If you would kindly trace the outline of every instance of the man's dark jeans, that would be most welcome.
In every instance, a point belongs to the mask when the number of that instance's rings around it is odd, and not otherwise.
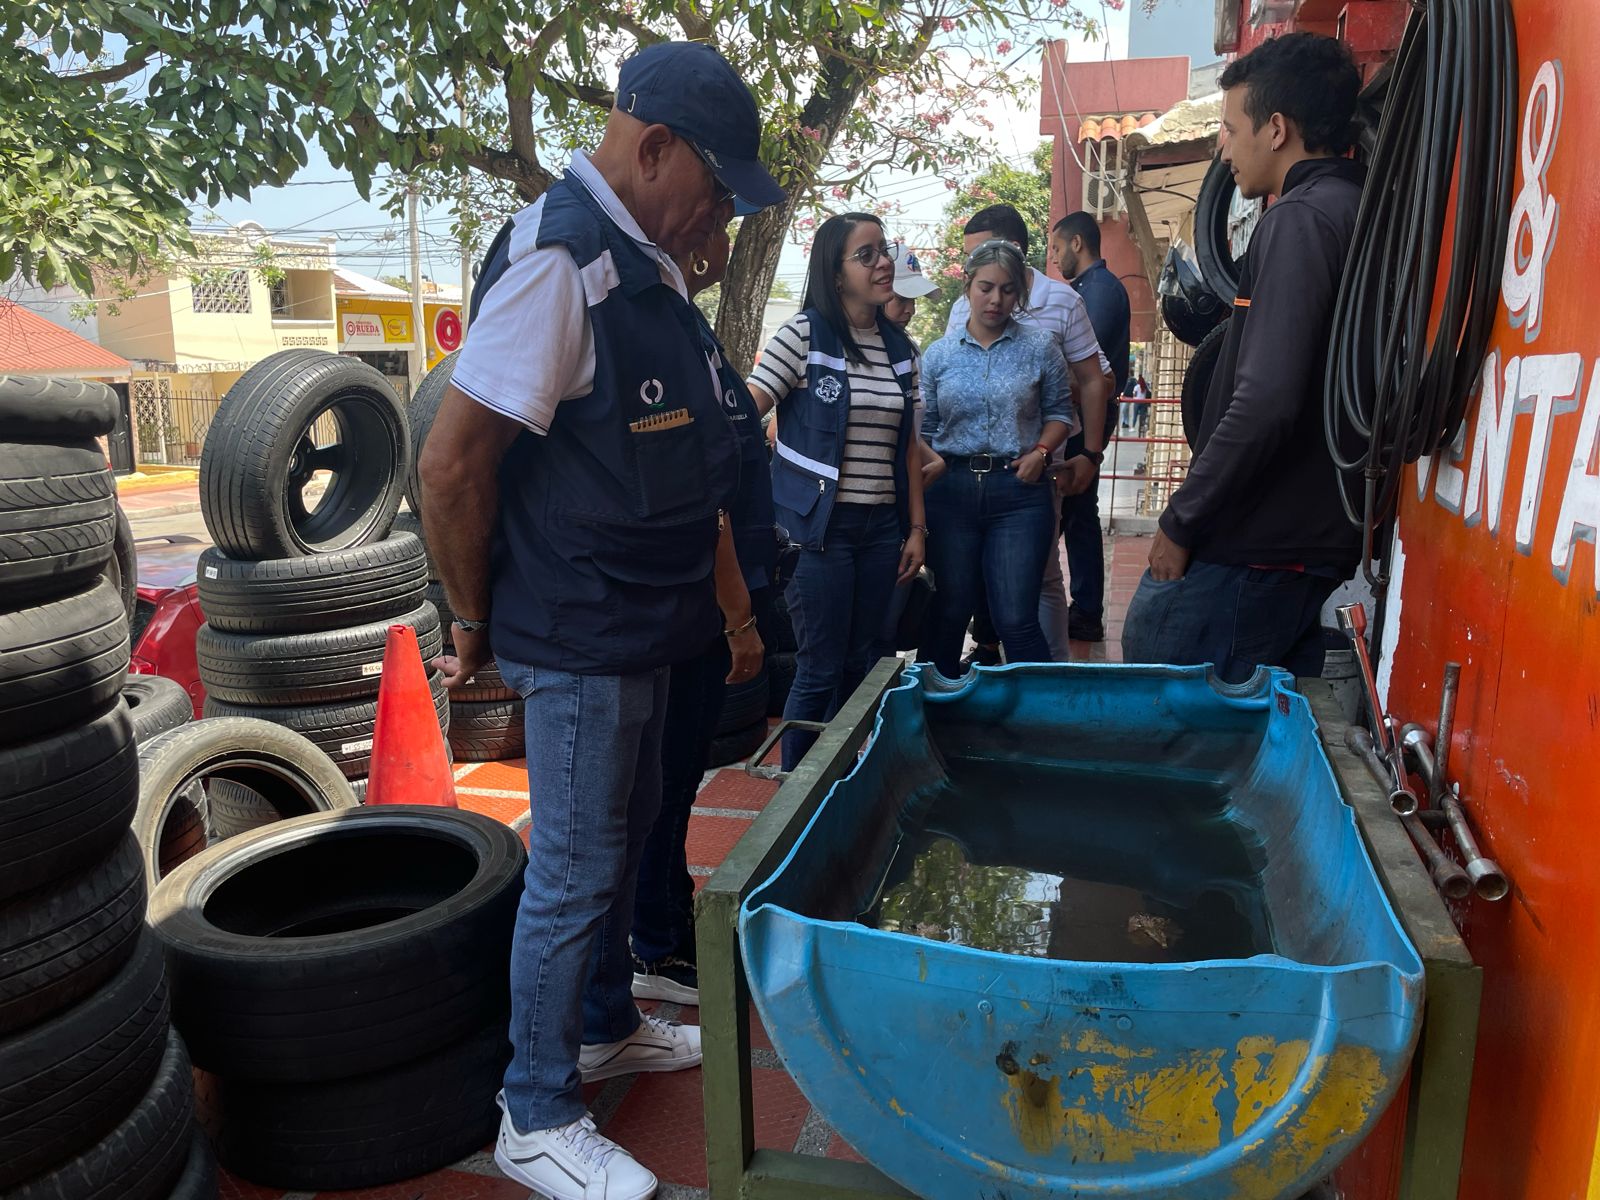
[[[1088,489],[1077,495],[1064,497],[1061,502],[1061,527],[1066,550],[1070,594],[1073,607],[1085,618],[1097,622],[1103,621],[1105,580],[1103,539],[1098,508],[1098,476]]]
[[[692,807],[705,772],[723,703],[731,657],[726,638],[720,635],[702,654],[671,667],[661,752],[662,804],[641,857],[637,880],[631,936],[633,954],[650,965],[671,957],[695,962],[693,918],[693,881],[687,865],[686,840]],[[771,596],[769,587],[751,591],[751,606],[765,642],[771,626]]]
[[[1048,481],[1028,485],[1003,468],[981,473],[957,464],[928,492],[929,562],[936,584],[927,643],[922,649],[942,674],[953,677],[961,673],[961,651],[966,628],[982,596],[1009,662],[1050,662],[1051,655],[1037,616],[1045,557],[1052,551],[1054,488]]]
[[[835,504],[820,551],[801,550],[786,592],[797,645],[795,677],[784,712],[785,719],[829,721],[867,675],[882,648],[881,635],[894,592],[902,544],[896,505]],[[791,770],[816,741],[816,734],[792,730],[783,737],[782,769]]]
[[[1323,605],[1340,582],[1332,577],[1291,570],[1267,570],[1194,561],[1178,580],[1156,581],[1146,569],[1126,616],[1122,641],[1124,662],[1184,665],[1214,663],[1218,677],[1229,683],[1245,682],[1259,665],[1279,666],[1298,676],[1321,676],[1324,652],[1320,616]]]

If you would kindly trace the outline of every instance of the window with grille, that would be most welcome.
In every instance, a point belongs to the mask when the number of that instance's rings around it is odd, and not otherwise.
[[[252,312],[248,273],[242,270],[211,274],[196,280],[192,285],[193,311],[198,314],[247,314]]]
[[[269,285],[271,312],[273,316],[278,317],[288,318],[293,316],[290,303],[287,279],[279,279]]]

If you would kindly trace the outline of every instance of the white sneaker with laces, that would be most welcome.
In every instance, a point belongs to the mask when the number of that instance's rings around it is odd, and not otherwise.
[[[550,1200],[650,1200],[657,1192],[657,1178],[614,1142],[600,1134],[588,1113],[568,1125],[524,1134],[516,1130],[508,1115],[503,1114],[494,1157],[504,1175]]]
[[[579,1058],[580,1075],[584,1083],[599,1081],[632,1073],[674,1071],[698,1066],[702,1060],[700,1027],[667,1022],[642,1013],[640,1025],[630,1036],[617,1042],[582,1046]]]

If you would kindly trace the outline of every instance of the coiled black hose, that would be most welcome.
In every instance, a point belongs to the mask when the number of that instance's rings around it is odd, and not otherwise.
[[[1337,466],[1345,512],[1365,533],[1363,558],[1370,583],[1384,584],[1370,569],[1376,532],[1394,516],[1403,467],[1453,441],[1463,419],[1497,311],[1515,169],[1518,92],[1515,28],[1509,0],[1432,0],[1412,12],[1400,47],[1338,299],[1325,383],[1325,431]],[[1452,191],[1456,215],[1442,300],[1437,294]]]

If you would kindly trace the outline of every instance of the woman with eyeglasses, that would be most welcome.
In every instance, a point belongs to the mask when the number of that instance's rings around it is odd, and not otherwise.
[[[993,238],[977,246],[966,261],[964,294],[971,305],[965,329],[935,341],[924,353],[922,372],[924,399],[923,435],[949,465],[945,478],[928,493],[929,523],[937,533],[930,545],[930,565],[936,585],[924,651],[943,675],[959,676],[964,636],[982,590],[1009,663],[1052,661],[1038,615],[1042,575],[1054,538],[1054,490],[1046,473],[1053,453],[1075,430],[1067,364],[1050,333],[1020,326],[1013,315],[1027,296],[1027,265],[1016,245]]]
[[[920,449],[913,435],[913,413],[919,398],[916,355],[907,335],[882,316],[881,307],[892,298],[897,246],[889,244],[877,216],[848,212],[828,219],[817,231],[810,260],[805,308],[776,332],[747,382],[760,411],[779,408],[771,481],[778,520],[801,550],[786,595],[797,641],[796,674],[784,714],[787,719],[830,720],[871,668],[894,587],[916,575],[926,551]],[[794,732],[784,736],[782,766],[791,770],[816,738],[814,734]]]

